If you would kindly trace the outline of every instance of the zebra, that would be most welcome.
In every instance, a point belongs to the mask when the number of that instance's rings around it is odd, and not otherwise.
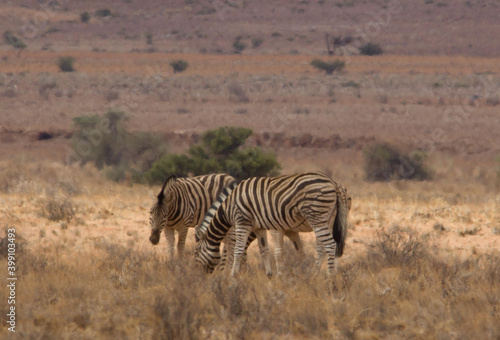
[[[283,249],[284,247],[284,236],[290,239],[295,248],[299,253],[304,254],[303,246],[300,237],[299,232],[310,232],[314,230],[304,222],[293,230],[286,230],[284,231],[275,229],[269,231],[275,243],[275,251],[276,267],[279,275],[281,273]],[[208,227],[218,208],[221,204],[238,184],[234,183],[224,189],[207,212],[201,225],[196,228],[196,242],[198,242],[202,236],[207,231]],[[225,269],[226,264],[232,264],[234,247],[236,242],[235,227],[229,229],[224,240],[225,244],[221,261],[217,266],[221,271]],[[317,249],[316,267],[319,269],[326,253],[321,243],[317,242]],[[351,197],[347,196],[345,188],[339,185],[340,191],[345,194],[341,197],[350,212],[352,200]],[[248,239],[246,248],[258,237],[252,232]],[[209,272],[213,271],[215,266],[208,268]]]
[[[177,251],[179,256],[183,254],[188,229],[199,225],[213,201],[217,198],[223,188],[237,182],[232,176],[225,174],[212,174],[190,178],[178,178],[174,175],[168,177],[165,181],[157,198],[150,211],[150,221],[151,233],[149,239],[154,246],[159,243],[161,231],[163,230],[165,234],[167,242],[167,256],[173,259],[175,250],[175,240],[174,231],[178,232]]]
[[[201,225],[195,228],[196,242],[198,243],[202,237],[202,234],[206,233],[208,227],[217,210],[222,203],[231,193],[238,184],[235,182],[224,188],[208,210]],[[226,264],[233,264],[234,255],[233,257],[234,247],[236,240],[235,228],[231,226],[223,241],[225,244],[221,260],[217,266],[222,272],[225,268]],[[298,252],[303,253],[303,246],[298,232],[290,230],[284,232],[277,230],[271,230],[270,232],[273,238],[276,242],[280,242],[280,247],[276,246],[275,254],[281,254],[283,248],[284,236],[287,236],[292,242],[295,248]],[[252,232],[249,236],[247,243],[246,248],[257,238],[256,234]],[[208,272],[212,272],[216,266],[209,268]],[[313,230],[304,230],[308,232]]]
[[[314,230],[305,222],[304,222],[293,230],[287,230],[283,231],[277,230],[269,230],[274,242],[275,248],[275,255],[277,272],[280,273],[283,261],[284,236],[287,236],[292,242],[295,248],[299,253],[304,254],[303,246],[298,232],[311,232]],[[326,254],[324,245],[317,238],[316,247],[317,256],[315,260],[316,268],[320,268]],[[339,184],[339,190],[341,194],[341,199],[346,207],[348,212],[350,212],[352,201],[351,197],[347,195],[347,191],[343,186]]]
[[[299,232],[309,230],[313,230],[316,236],[317,244],[323,247],[328,259],[328,276],[336,270],[335,257],[342,257],[347,233],[347,218],[350,201],[347,197],[347,192],[344,187],[336,183],[326,175],[316,172],[309,172],[300,174],[275,177],[255,177],[247,179],[241,182],[220,205],[205,231],[201,230],[196,232],[200,240],[197,245],[195,254],[197,262],[201,263],[207,271],[212,271],[220,260],[220,243],[231,227],[235,226],[236,242],[234,250],[234,259],[231,275],[236,276],[239,271],[242,257],[250,234],[253,232],[257,235],[260,252],[263,259],[267,276],[271,277],[272,273],[267,245],[267,230],[277,230],[282,232],[291,231]]]

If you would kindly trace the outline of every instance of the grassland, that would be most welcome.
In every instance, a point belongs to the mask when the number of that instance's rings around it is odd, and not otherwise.
[[[38,339],[112,338],[141,339],[329,338],[334,339],[496,339],[500,338],[500,210],[499,181],[500,127],[497,111],[500,103],[500,45],[492,37],[498,31],[496,1],[454,3],[442,1],[405,2],[402,12],[394,16],[375,39],[387,51],[383,56],[325,56],[324,35],[357,34],[356,28],[373,20],[373,14],[388,7],[387,1],[337,1],[332,7],[323,1],[298,1],[270,15],[273,4],[261,1],[233,1],[220,12],[199,1],[157,1],[107,1],[112,17],[98,18],[93,14],[103,6],[101,1],[65,2],[62,6],[33,8],[31,1],[0,4],[0,29],[20,33],[28,47],[19,52],[4,44],[0,50],[0,276],[7,277],[5,229],[15,227],[17,238],[17,338]],[[331,281],[313,272],[313,235],[304,234],[307,257],[301,258],[287,246],[285,274],[269,280],[262,269],[256,246],[251,246],[247,268],[235,282],[223,272],[208,276],[193,264],[194,239],[190,233],[186,256],[178,262],[167,260],[164,238],[157,247],[149,243],[148,213],[158,187],[109,181],[89,163],[84,167],[68,162],[73,117],[104,113],[112,107],[128,113],[128,129],[160,133],[173,153],[183,151],[207,129],[227,125],[250,127],[255,133],[247,142],[276,152],[285,174],[319,169],[345,185],[353,198],[346,252],[338,263],[338,273]],[[432,181],[365,182],[363,150],[371,142],[387,142],[407,153],[424,152],[432,172]],[[329,77],[312,67],[310,61],[317,58],[346,60],[346,69]],[[0,338],[7,337],[7,286],[0,285]],[[60,56],[74,56],[76,73],[60,73],[56,62]],[[22,36],[23,19],[38,19],[34,38]],[[174,74],[169,62],[183,58],[190,64],[185,72]],[[248,46],[240,55],[233,54],[231,45],[238,34]],[[88,24],[78,21],[83,10],[92,13]],[[249,45],[255,36],[263,43],[254,48]],[[152,33],[153,45],[146,44],[146,33]]]
[[[286,253],[286,268],[283,275],[269,280],[261,267],[257,247],[252,245],[246,270],[235,282],[225,272],[207,276],[193,261],[193,239],[189,239],[186,257],[177,262],[167,261],[164,239],[155,248],[149,243],[148,210],[157,188],[109,183],[92,168],[67,167],[55,162],[33,162],[22,160],[2,162],[1,226],[16,227],[18,248],[17,335],[26,338],[204,338],[213,339],[236,338],[329,338],[352,339],[372,337],[379,338],[495,338],[499,336],[500,305],[499,202],[497,195],[479,182],[458,185],[453,181],[381,184],[347,181],[353,199],[346,255],[339,260],[338,274],[331,281],[313,272],[314,244],[312,235],[304,234],[307,258],[300,258],[289,244]],[[3,286],[0,292],[1,301],[7,300],[8,291]],[[2,322],[6,322],[7,304],[2,304]],[[6,268],[5,249],[3,245],[1,264]],[[6,328],[1,328],[2,337],[8,334]],[[53,205],[59,214],[51,215]],[[343,173],[340,167],[333,172]]]
[[[2,65],[1,147],[0,202],[0,226],[16,228],[20,252],[18,259],[18,335],[28,338],[256,338],[498,338],[500,331],[499,251],[500,217],[496,156],[499,152],[497,111],[498,73],[472,73],[469,59],[458,65],[450,58],[421,57],[398,71],[352,71],[361,68],[365,58],[354,58],[343,73],[329,77],[311,69],[305,57],[261,57],[185,56],[192,68],[185,74],[172,75],[166,66],[175,56],[100,54],[77,54],[77,73],[56,73],[51,63],[59,54],[39,53],[41,66],[29,65],[35,54],[23,53],[19,60],[12,54]],[[121,108],[130,115],[129,129],[161,132],[172,151],[183,151],[203,130],[228,124],[249,127],[256,131],[250,142],[276,151],[285,173],[320,169],[346,185],[354,200],[346,253],[332,282],[310,271],[314,253],[311,235],[305,235],[307,258],[299,258],[291,249],[287,254],[287,269],[281,278],[266,279],[256,249],[251,249],[248,269],[236,282],[221,274],[207,276],[193,265],[193,240],[188,241],[188,252],[181,262],[167,261],[164,241],[154,248],[149,242],[148,211],[157,188],[127,183],[111,183],[92,167],[65,163],[70,150],[71,119],[82,114],[101,114],[111,107]],[[388,141],[407,151],[422,150],[428,154],[428,164],[433,170],[433,181],[416,182],[369,183],[364,180],[362,149],[371,141]],[[401,56],[370,59],[379,65],[406,61]],[[225,62],[249,72],[236,73],[221,66],[218,75],[209,72]],[[430,68],[430,72],[412,72],[417,62]],[[1,304],[1,321],[5,324],[7,304]],[[495,67],[496,60],[484,60],[485,69]],[[0,302],[7,299],[7,288],[1,286]],[[443,59],[452,71],[441,73]],[[150,77],[147,65],[158,67]],[[50,139],[39,138],[41,131],[50,134]],[[9,333],[2,327],[1,337]]]

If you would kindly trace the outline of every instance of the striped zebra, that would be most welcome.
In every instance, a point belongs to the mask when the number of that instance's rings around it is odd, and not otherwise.
[[[151,234],[149,240],[154,245],[158,244],[162,229],[165,234],[167,242],[167,253],[170,258],[174,257],[175,241],[174,231],[178,233],[177,249],[178,255],[182,255],[184,248],[188,229],[199,225],[203,219],[208,209],[221,192],[223,188],[236,182],[234,178],[226,174],[212,174],[190,178],[177,178],[173,175],[166,179],[158,196],[150,211],[150,218]]]
[[[314,230],[305,222],[293,230],[280,231],[276,229],[269,231],[273,239],[275,247],[275,251],[276,267],[279,275],[281,270],[283,261],[284,236],[287,236],[292,242],[296,250],[300,253],[304,254],[303,246],[298,232],[311,232]],[[326,254],[325,248],[318,238],[316,240],[316,249],[317,255],[315,261],[317,270],[320,268]],[[347,192],[345,188],[339,184],[340,199],[346,207],[348,213],[350,210],[352,201],[351,197],[347,196]]]
[[[200,226],[195,228],[196,234],[196,242],[198,243],[206,232],[211,221],[222,203],[231,193],[238,184],[235,182],[224,188],[207,212],[203,221]],[[225,236],[223,241],[225,245],[223,249],[222,257],[217,266],[222,272],[227,264],[232,265],[234,257],[234,248],[236,241],[235,227],[231,227]],[[292,242],[296,250],[303,253],[303,246],[298,232],[290,230],[283,232],[279,230],[269,230],[275,242],[280,242],[280,247],[276,246],[275,254],[281,254],[282,252],[285,234]],[[257,237],[253,231],[249,236],[246,247],[247,248]],[[215,265],[206,269],[211,272],[215,269]],[[313,230],[305,230],[309,232]]]
[[[348,200],[346,190],[324,174],[312,172],[294,175],[275,177],[260,177],[250,178],[241,182],[222,203],[211,220],[205,232],[201,230],[196,232],[201,241],[197,243],[196,254],[196,260],[204,266],[210,272],[220,260],[220,243],[231,227],[235,227],[236,242],[234,250],[234,260],[231,275],[235,277],[238,273],[249,235],[254,232],[258,239],[259,249],[264,262],[267,275],[271,277],[272,273],[267,242],[267,230],[277,230],[283,233],[289,231],[299,232],[311,230],[315,233],[318,245],[322,246],[328,258],[328,275],[335,271],[335,256],[342,257],[347,231]]]

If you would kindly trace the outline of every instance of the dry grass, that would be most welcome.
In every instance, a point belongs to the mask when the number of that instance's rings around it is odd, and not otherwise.
[[[281,74],[294,75],[298,74],[323,75],[309,64],[317,56],[303,55],[216,55],[177,53],[127,53],[68,51],[63,52],[31,51],[23,52],[23,58],[15,58],[15,52],[8,52],[4,54],[9,56],[8,61],[0,64],[0,72],[11,72],[16,73],[27,72],[35,74],[46,72],[53,74],[59,71],[56,62],[59,57],[72,53],[78,65],[78,73],[84,73],[89,75],[106,73],[139,74],[150,77],[154,73],[160,73],[166,76],[173,76],[173,71],[169,63],[173,60],[182,59],[189,63],[189,68],[177,77],[193,76],[191,75],[212,77],[238,74],[243,75],[274,75]],[[401,56],[389,55],[374,57],[361,56],[341,57],[336,58],[347,61],[346,72],[360,74],[366,73],[389,74],[433,74],[437,73],[456,76],[472,74],[500,74],[500,60],[496,58],[491,58],[447,56]]]
[[[338,263],[338,275],[331,281],[314,272],[314,242],[311,234],[304,234],[306,257],[302,258],[288,245],[285,250],[285,268],[282,276],[270,280],[265,276],[256,246],[251,246],[247,266],[235,282],[225,273],[205,274],[193,263],[193,239],[189,238],[186,257],[181,261],[165,263],[165,241],[154,247],[149,243],[148,212],[150,201],[146,187],[120,185],[104,181],[101,175],[89,169],[69,168],[51,163],[3,163],[5,170],[19,165],[24,171],[23,176],[41,184],[41,192],[21,191],[16,183],[7,191],[0,192],[1,226],[15,226],[23,251],[18,258],[18,332],[27,338],[143,338],[216,339],[253,337],[337,339],[380,338],[443,338],[451,334],[458,338],[495,338],[500,336],[500,255],[498,251],[499,236],[493,232],[500,222],[497,197],[479,186],[464,197],[457,198],[445,191],[457,192],[448,181],[388,184],[345,181],[354,198],[346,254]],[[69,196],[76,208],[74,219],[61,223],[44,218],[35,204],[42,193],[53,169],[58,169],[59,182],[79,178],[80,193]],[[0,305],[0,321],[5,322],[7,303]],[[0,290],[0,301],[6,301],[7,290],[3,286]],[[477,232],[461,234],[464,230],[474,230],[479,225]],[[8,335],[6,329],[1,328],[0,337]],[[5,252],[4,241],[0,241],[0,251]],[[348,176],[339,170],[339,177]]]
[[[333,283],[322,276],[313,276],[311,258],[301,259],[293,252],[287,252],[287,269],[281,277],[268,280],[254,258],[250,261],[248,269],[235,282],[222,273],[208,276],[195,266],[190,256],[183,262],[167,265],[150,250],[134,250],[123,244],[97,241],[89,245],[88,250],[69,260],[61,260],[56,254],[24,253],[20,259],[19,284],[19,331],[27,338],[91,337],[207,339],[264,337],[327,338],[353,339],[369,337],[392,338],[439,338],[454,334],[460,338],[497,338],[500,334],[500,288],[500,258],[498,254],[483,255],[465,260],[433,254],[431,243],[422,240],[420,252],[387,254],[383,240],[373,242],[368,253],[357,253],[342,262]],[[411,240],[401,242],[402,248],[412,247]],[[2,289],[1,299],[6,300],[6,290]],[[6,306],[2,304],[2,315],[6,314]],[[392,237],[386,233],[381,238]]]

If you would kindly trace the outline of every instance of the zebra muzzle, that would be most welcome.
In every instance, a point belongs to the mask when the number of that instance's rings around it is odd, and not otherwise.
[[[152,233],[149,239],[150,241],[153,245],[157,245],[159,243],[160,237],[160,232],[152,232]]]

